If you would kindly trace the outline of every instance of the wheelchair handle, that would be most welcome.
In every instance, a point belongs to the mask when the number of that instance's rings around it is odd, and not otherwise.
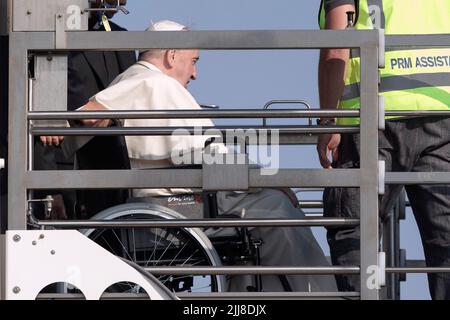
[[[307,108],[306,109],[310,110],[311,108],[310,104],[307,101],[303,100],[271,100],[264,105],[263,109],[265,110],[269,109],[272,105],[281,104],[300,104],[305,106]],[[263,126],[265,126],[267,125],[266,121],[268,120],[265,118],[263,118]],[[308,122],[311,127],[312,124],[312,119],[310,118],[308,118]]]

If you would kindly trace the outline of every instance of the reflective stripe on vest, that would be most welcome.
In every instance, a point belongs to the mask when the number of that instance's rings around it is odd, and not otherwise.
[[[450,109],[450,48],[421,48],[402,50],[395,48],[386,48],[386,67],[380,70],[381,79],[380,92],[385,98],[385,105],[387,110],[441,110]],[[377,28],[385,28],[385,34],[445,34],[450,33],[450,1],[432,0],[359,0],[358,14],[354,28],[359,30]],[[360,84],[360,62],[358,50],[351,50],[351,57],[348,64],[345,80],[345,87],[339,108],[359,108]],[[322,29],[326,25],[323,3],[320,14],[320,23]],[[340,119],[339,124],[357,124],[359,119]]]

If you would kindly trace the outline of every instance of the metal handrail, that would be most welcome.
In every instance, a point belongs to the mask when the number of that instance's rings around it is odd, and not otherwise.
[[[267,110],[268,109],[273,105],[278,104],[300,104],[304,105],[309,111],[311,108],[311,107],[307,101],[303,100],[271,100],[264,105],[263,109]],[[268,124],[266,123],[267,119],[265,118],[262,119],[263,122],[263,126],[265,126]],[[311,127],[312,123],[312,119],[310,117],[308,120],[308,123]]]
[[[34,223],[41,227],[49,227],[65,229],[96,228],[134,228],[157,227],[232,227],[281,226],[285,227],[304,226],[355,226],[359,225],[359,219],[334,218],[316,217],[304,217],[295,219],[222,219],[218,218],[212,219],[163,219],[159,220],[153,219],[131,220],[82,220],[60,221],[54,220],[50,221],[34,219]]]
[[[83,119],[173,119],[206,118],[298,118],[321,117],[359,117],[360,113],[359,109],[346,110],[342,109],[338,110],[324,110],[320,109],[310,110],[294,110],[290,109],[268,110],[239,109],[217,110],[196,110],[182,109],[180,110],[141,110],[127,111],[123,110],[109,111],[39,111],[34,111],[28,112],[27,116],[28,120],[60,120]]]
[[[120,110],[114,111],[79,111],[75,112],[67,111],[36,111],[28,112],[27,117],[28,120],[60,120],[97,119],[169,119],[231,118],[304,118],[325,117],[346,118],[359,117],[360,113],[359,109],[344,109],[332,110],[320,109],[298,110],[287,109],[273,110],[255,110],[251,109],[227,110],[214,110],[179,110],[175,111],[171,110],[133,111],[124,111]],[[385,110],[385,116],[405,116],[450,116],[450,110]]]
[[[437,273],[450,273],[450,267],[398,267],[388,267],[386,268],[385,269],[386,273]]]
[[[78,128],[60,127],[34,127],[29,130],[31,134],[37,136],[44,136],[48,135],[59,136],[96,136],[125,135],[129,136],[136,135],[155,135],[157,136],[172,135],[175,130],[180,130],[176,133],[179,135],[182,132],[189,135],[198,134],[207,134],[211,134],[211,130],[225,134],[229,133],[232,134],[240,130],[246,131],[253,130],[257,132],[266,132],[275,130],[282,134],[310,134],[333,133],[355,133],[359,132],[359,126],[341,126],[337,125],[335,126],[269,126],[265,127],[261,126],[231,126],[197,127],[172,127],[168,128],[160,127],[112,127],[104,128],[82,127]]]
[[[275,274],[294,275],[319,275],[340,274],[344,274],[348,275],[353,274],[358,274],[360,271],[360,267],[356,266],[312,267],[269,267],[265,266],[247,267],[205,267],[201,266],[189,267],[182,266],[184,267],[144,267],[145,270],[155,275],[184,275],[188,274],[195,275],[240,275],[244,274],[249,275],[271,275]]]

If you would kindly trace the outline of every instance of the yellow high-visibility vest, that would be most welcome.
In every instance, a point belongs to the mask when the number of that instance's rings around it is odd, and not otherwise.
[[[385,58],[386,64],[384,69],[380,69],[381,82],[380,87],[380,94],[385,97],[385,110],[445,110],[450,109],[450,43],[448,47],[430,48],[386,48]],[[377,28],[385,29],[385,35],[440,34],[450,34],[450,0],[356,0],[356,20],[353,28],[360,30]],[[339,108],[351,109],[360,107],[360,61],[357,50],[352,50],[345,77],[345,88],[339,104]],[[323,0],[319,16],[320,29],[325,29],[325,13]],[[346,118],[338,120],[338,124],[359,124],[359,118]]]

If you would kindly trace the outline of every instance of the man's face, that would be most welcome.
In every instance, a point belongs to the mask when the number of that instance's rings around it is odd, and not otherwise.
[[[168,58],[173,60],[173,66],[171,76],[181,83],[185,87],[187,87],[190,81],[197,78],[196,64],[199,59],[199,50],[175,50],[174,55]]]

